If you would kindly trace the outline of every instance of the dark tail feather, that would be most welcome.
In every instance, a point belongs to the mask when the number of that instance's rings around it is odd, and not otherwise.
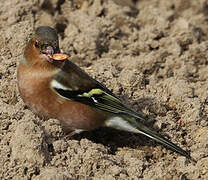
[[[136,127],[140,132],[142,134],[152,139],[153,139],[158,142],[174,151],[182,155],[195,162],[197,161],[193,159],[188,152],[184,150],[175,144],[170,141],[159,134],[151,130],[139,122],[136,122]]]

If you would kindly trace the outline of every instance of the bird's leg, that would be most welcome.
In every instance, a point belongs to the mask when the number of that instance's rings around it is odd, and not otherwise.
[[[74,130],[70,132],[65,136],[64,137],[67,141],[69,139],[76,134],[76,131]]]
[[[77,130],[74,130],[70,132],[63,138],[68,139],[69,139],[76,134],[78,134],[84,131],[85,130],[79,129],[75,129]]]

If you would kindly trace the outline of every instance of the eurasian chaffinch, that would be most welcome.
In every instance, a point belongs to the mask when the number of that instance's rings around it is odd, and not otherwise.
[[[192,159],[189,153],[159,134],[151,130],[140,122],[146,119],[141,115],[133,111],[124,105],[121,100],[102,84],[91,77],[71,61],[67,59],[63,61],[57,61],[52,58],[53,54],[60,52],[59,47],[58,36],[56,30],[47,26],[42,26],[37,28],[33,37],[29,42],[25,49],[24,54],[20,62],[17,75],[19,92],[23,100],[30,109],[35,113],[44,118],[54,118],[59,120],[66,131],[70,131],[74,133],[78,133],[85,131],[93,130],[101,126],[104,126],[134,133],[140,133],[159,142],[172,150],[181,154],[189,159]]]

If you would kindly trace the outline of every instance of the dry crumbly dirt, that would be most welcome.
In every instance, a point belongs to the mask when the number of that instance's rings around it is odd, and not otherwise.
[[[176,0],[172,1],[162,0],[136,0],[132,1],[118,0],[76,0],[72,1],[68,0],[11,0],[5,1],[1,0],[0,5],[0,89],[0,179],[46,180],[85,179],[130,179],[185,180],[208,179],[208,43],[208,2],[204,0]],[[153,141],[143,136],[104,128],[74,136],[71,140],[63,138],[65,134],[57,120],[52,119],[45,122],[34,115],[24,104],[19,95],[17,88],[16,71],[19,59],[23,52],[25,45],[31,36],[35,28],[41,25],[49,25],[56,28],[59,34],[61,50],[69,55],[71,59],[117,94],[125,103],[136,111],[142,113],[150,120],[149,124],[183,148],[191,152],[191,156],[197,160],[196,164],[190,162],[184,157],[166,149]]]

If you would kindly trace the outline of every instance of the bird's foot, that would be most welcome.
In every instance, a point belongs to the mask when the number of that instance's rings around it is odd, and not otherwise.
[[[77,130],[74,130],[70,132],[65,136],[64,137],[65,139],[69,139],[76,134],[78,134],[84,131],[85,130],[79,129],[75,129]]]

